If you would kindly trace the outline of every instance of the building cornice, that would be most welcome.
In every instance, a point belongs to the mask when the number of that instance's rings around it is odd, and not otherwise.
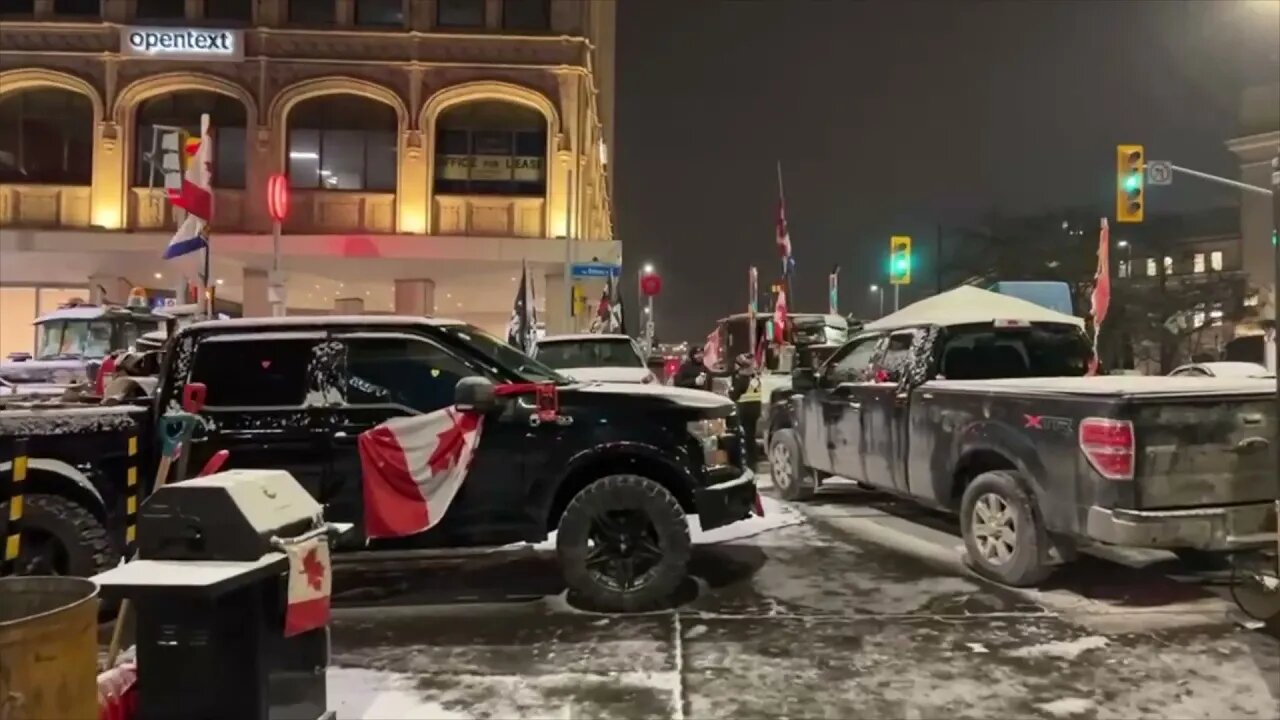
[[[1255,162],[1261,159],[1268,159],[1275,154],[1280,147],[1280,130],[1270,132],[1248,135],[1226,141],[1226,147],[1238,156],[1245,162]]]

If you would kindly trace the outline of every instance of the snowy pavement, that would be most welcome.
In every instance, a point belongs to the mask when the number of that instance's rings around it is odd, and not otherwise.
[[[404,567],[344,574],[338,577],[329,706],[342,718],[706,718],[805,717],[1280,718],[1280,647],[1276,640],[1211,615],[1196,623],[1147,622],[1138,618],[1100,628],[1067,602],[999,587],[967,574],[936,549],[944,540],[867,532],[849,522],[850,501],[823,499],[800,507],[767,500],[766,517],[698,536],[692,571],[699,579],[678,611],[625,617],[597,615],[575,608],[566,600],[551,554],[543,549],[515,559],[432,571]],[[1143,598],[1147,614],[1160,606],[1147,592],[1122,586],[1123,577],[1103,580],[1111,598]],[[1051,592],[1096,605],[1096,588],[1066,582]]]

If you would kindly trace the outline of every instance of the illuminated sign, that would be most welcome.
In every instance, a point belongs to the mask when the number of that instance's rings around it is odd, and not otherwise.
[[[127,56],[162,57],[169,59],[196,59],[204,61],[221,60],[242,60],[244,56],[243,31],[227,29],[184,28],[164,27],[121,27],[120,32],[121,53]]]
[[[544,159],[536,156],[467,155],[441,154],[437,156],[438,169],[437,178],[448,180],[542,182],[545,178]]]

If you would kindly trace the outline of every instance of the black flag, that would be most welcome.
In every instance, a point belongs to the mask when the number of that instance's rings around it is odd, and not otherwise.
[[[522,267],[522,275],[514,302],[507,335],[507,343],[527,353],[533,349],[536,329],[535,331],[527,271],[527,267]]]

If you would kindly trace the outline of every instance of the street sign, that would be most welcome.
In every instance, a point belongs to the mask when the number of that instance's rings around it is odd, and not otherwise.
[[[620,266],[606,263],[590,262],[592,263],[575,263],[571,265],[571,275],[575,278],[601,278],[618,277],[620,273]]]
[[[1148,161],[1146,165],[1147,177],[1147,183],[1153,186],[1167,186],[1172,184],[1172,163],[1169,161]]]

